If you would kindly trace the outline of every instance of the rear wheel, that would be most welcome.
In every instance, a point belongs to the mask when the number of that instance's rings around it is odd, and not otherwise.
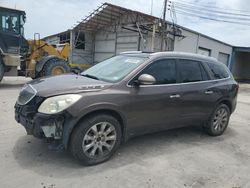
[[[45,65],[43,69],[42,77],[43,76],[52,76],[64,74],[70,72],[70,68],[68,62],[65,61],[61,59],[52,59],[48,61]]]
[[[2,81],[4,74],[4,66],[3,61],[1,55],[0,58],[0,83]]]
[[[211,117],[204,127],[204,129],[209,135],[214,136],[219,136],[223,134],[227,127],[229,122],[230,116],[230,111],[228,106],[224,104],[220,104],[215,110],[213,113]]]
[[[83,120],[79,125],[74,131],[71,136],[70,149],[72,154],[76,159],[80,161],[85,165],[93,165],[104,162],[110,158],[119,146],[121,142],[121,130],[119,122],[113,117],[109,115],[101,114],[102,115],[97,115],[89,117]]]

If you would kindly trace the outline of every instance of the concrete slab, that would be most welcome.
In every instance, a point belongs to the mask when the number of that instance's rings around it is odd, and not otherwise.
[[[26,188],[30,187],[35,188],[43,188],[86,187],[90,188],[95,187],[108,187],[112,188],[127,187],[144,187],[148,188],[171,187],[190,187],[194,188],[207,187],[231,188],[232,187],[250,187],[250,113],[250,84],[245,84],[241,85],[238,100],[238,104],[236,112],[232,115],[229,127],[223,136],[214,138],[206,135],[198,128],[185,128],[158,133],[139,137],[131,140],[120,148],[113,158],[107,162],[103,164],[91,167],[83,167],[78,163],[66,152],[57,152],[51,151],[47,148],[47,144],[42,141],[27,135],[23,127],[16,123],[14,119],[14,104],[21,86],[30,79],[18,77],[8,78],[6,77],[0,85],[0,187],[9,188]]]

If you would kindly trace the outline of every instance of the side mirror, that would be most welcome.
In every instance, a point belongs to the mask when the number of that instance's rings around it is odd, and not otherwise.
[[[151,75],[147,74],[143,74],[141,75],[140,75],[138,79],[138,83],[142,85],[151,85],[155,83],[156,81],[156,79]]]

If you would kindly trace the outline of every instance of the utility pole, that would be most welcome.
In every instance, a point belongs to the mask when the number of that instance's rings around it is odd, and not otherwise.
[[[153,0],[151,0],[151,10],[150,13],[152,17],[153,14]]]
[[[168,0],[164,0],[164,4],[163,17],[162,30],[162,34],[161,47],[161,51],[163,51],[165,39],[165,33],[167,28],[166,25],[167,27],[166,20],[166,16],[167,4]]]
[[[153,29],[151,43],[151,52],[154,52],[154,47],[155,39],[156,27],[157,21],[155,20],[153,24]]]

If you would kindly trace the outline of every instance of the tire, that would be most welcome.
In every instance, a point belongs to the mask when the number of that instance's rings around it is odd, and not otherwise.
[[[4,74],[4,66],[3,61],[0,55],[0,83],[2,81]]]
[[[61,59],[52,59],[47,62],[46,63],[43,68],[42,72],[42,76],[53,76],[67,73],[71,71],[70,67],[68,63],[68,62],[65,61]],[[54,71],[57,70],[56,72]]]
[[[221,105],[218,105],[211,116],[208,121],[203,128],[208,135],[213,136],[218,136],[222,135],[225,131],[228,125],[230,117],[230,110],[228,106],[224,104],[219,104]]]
[[[79,123],[77,127],[73,132],[71,136],[70,145],[70,151],[72,155],[84,165],[88,166],[91,165],[95,165],[103,162],[109,159],[119,147],[121,142],[121,128],[120,124],[117,119],[112,116],[104,114],[97,115],[91,116],[84,119]],[[103,126],[103,131],[100,130]]]

